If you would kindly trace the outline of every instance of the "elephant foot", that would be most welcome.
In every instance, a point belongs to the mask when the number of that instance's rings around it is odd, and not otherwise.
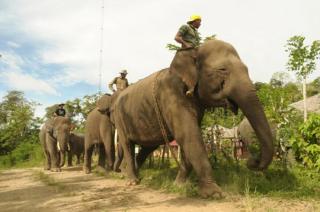
[[[125,184],[128,186],[134,186],[139,184],[140,180],[138,179],[132,179],[134,180],[130,180]]]
[[[45,169],[43,170],[50,170],[52,168],[48,166],[47,166],[43,168]]]
[[[185,184],[187,180],[186,176],[182,175],[179,173],[178,174],[174,182],[174,184],[180,186]]]
[[[101,166],[97,166],[96,169],[96,171],[104,173],[107,173],[107,169]]]
[[[120,173],[121,171],[121,169],[117,168],[115,168],[114,171]]]
[[[215,197],[219,198],[223,198],[222,190],[221,189],[216,183],[212,182],[208,183],[205,183],[199,186],[199,195],[204,198]]]
[[[83,170],[85,174],[90,174],[91,173],[91,169],[90,169],[86,167],[84,167]]]
[[[73,165],[72,164],[68,164],[67,167],[72,167]]]
[[[53,168],[52,167],[51,172],[61,172],[61,168]]]

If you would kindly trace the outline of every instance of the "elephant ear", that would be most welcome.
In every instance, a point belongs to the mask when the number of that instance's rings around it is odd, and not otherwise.
[[[193,90],[196,85],[198,81],[199,75],[197,68],[197,57],[198,57],[196,48],[191,48],[187,49],[182,49],[177,51],[171,63],[170,68],[170,72],[174,73],[187,85],[188,89],[189,90]]]
[[[104,95],[98,100],[96,104],[99,112],[104,113],[108,112],[110,107],[111,107],[111,95],[107,94]]]

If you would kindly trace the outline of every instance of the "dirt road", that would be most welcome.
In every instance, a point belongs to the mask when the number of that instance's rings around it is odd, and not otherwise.
[[[58,212],[69,211],[75,212],[82,211],[142,211],[171,212],[182,211],[186,212],[203,211],[221,211],[223,212],[234,211],[320,211],[318,203],[311,201],[306,202],[302,201],[290,201],[261,198],[227,196],[224,200],[206,200],[186,198],[173,194],[169,194],[163,191],[158,191],[150,189],[140,185],[127,187],[125,180],[116,179],[104,177],[100,177],[93,174],[86,175],[82,173],[80,166],[74,168],[64,168],[62,172],[58,173],[54,173],[43,171],[39,168],[29,169],[19,169],[3,171],[0,174],[0,211],[26,211],[30,212],[39,211],[60,211]]]

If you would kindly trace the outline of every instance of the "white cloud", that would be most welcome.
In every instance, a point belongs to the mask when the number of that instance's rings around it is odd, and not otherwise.
[[[9,46],[13,48],[18,48],[21,46],[19,44],[12,41],[9,41],[7,42],[8,46]]]
[[[24,72],[22,67],[27,63],[23,58],[16,54],[11,52],[3,52],[3,55],[1,59],[2,63],[0,67],[0,81],[4,84],[9,88],[24,91],[28,91],[35,92],[38,94],[42,94],[59,95],[55,88],[45,80],[37,78],[33,76],[29,73]]]
[[[320,32],[319,24],[320,17],[317,9],[320,5],[319,1],[312,0],[305,2],[298,0],[289,0],[279,1],[275,0],[261,1],[249,0],[241,3],[237,0],[215,1],[196,1],[192,0],[182,1],[152,1],[148,0],[132,1],[119,0],[115,1],[105,0],[103,68],[103,85],[111,80],[121,69],[126,68],[129,72],[128,78],[132,82],[162,68],[168,67],[173,54],[164,48],[167,42],[175,43],[173,38],[179,26],[186,22],[189,15],[195,12],[203,16],[203,23],[199,31],[204,35],[218,34],[218,37],[231,43],[235,46],[244,62],[249,66],[250,75],[254,81],[268,81],[274,72],[284,70],[287,57],[284,51],[285,42],[291,35],[302,34],[311,39],[318,39]],[[37,42],[46,44],[38,51],[41,62],[47,64],[60,64],[65,67],[53,79],[56,86],[67,86],[79,82],[83,82],[93,85],[98,85],[98,74],[101,10],[101,1],[83,0],[70,0],[66,1],[56,0],[45,1],[31,0],[27,1],[11,0],[3,18],[8,20],[16,27]],[[0,22],[5,23],[4,19]]]
[[[35,92],[39,94],[59,95],[57,91],[48,83],[42,80],[34,78],[31,75],[21,73],[13,72],[2,73],[2,77],[5,82],[9,88],[24,91],[30,91]]]

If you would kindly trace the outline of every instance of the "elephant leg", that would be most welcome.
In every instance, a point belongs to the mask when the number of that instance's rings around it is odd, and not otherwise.
[[[84,160],[84,164],[83,169],[86,174],[89,174],[91,171],[91,163],[92,155],[94,147],[94,146],[91,142],[87,142],[85,143]]]
[[[106,156],[105,152],[105,148],[104,144],[100,143],[99,146],[99,153],[98,166],[104,169],[105,169]]]
[[[134,149],[134,145],[129,141],[121,130],[118,130],[119,136],[119,141],[123,149],[124,156],[127,164],[127,169],[126,167],[128,177],[129,179],[129,185],[134,185],[138,184],[139,180],[135,169],[135,164]],[[117,129],[119,129],[118,127]]]
[[[107,170],[111,170],[113,169],[114,161],[114,157],[115,153],[113,139],[113,134],[110,132],[108,132],[104,140],[103,139],[105,153],[107,162],[107,166],[106,168]]]
[[[71,150],[67,152],[68,162],[68,167],[71,167],[72,165],[72,154]]]
[[[77,156],[77,160],[76,164],[79,165],[80,163],[80,154],[75,155]]]
[[[143,164],[147,158],[150,154],[152,152],[156,149],[158,148],[158,146],[154,146],[152,147],[141,147],[141,149],[138,154],[136,158],[137,165],[137,169],[139,169]]]
[[[196,173],[199,179],[199,194],[203,197],[208,197],[217,194],[221,196],[222,192],[220,188],[214,181],[212,175],[212,168],[209,161],[201,135],[201,131],[198,125],[196,118],[187,110],[180,109],[180,115],[173,120],[173,130],[175,133],[175,137],[177,141],[180,145],[185,156],[186,161],[189,161]],[[186,120],[189,120],[187,125],[185,124]]]
[[[123,149],[120,143],[118,143],[117,146],[117,157],[115,161],[114,167],[114,171],[117,172],[121,172],[121,169],[119,168],[123,159]]]
[[[176,177],[175,182],[178,185],[184,184],[192,169],[192,165],[191,164],[187,159],[185,156],[184,152],[181,149],[181,159],[180,164],[179,171]]]
[[[47,142],[48,152],[50,156],[51,162],[50,161],[51,165],[51,171],[56,172],[61,171],[61,170],[59,166],[59,153],[56,146],[56,142],[48,139]]]
[[[44,150],[45,160],[45,165],[44,169],[46,170],[50,170],[51,168],[51,160],[49,152],[46,150]]]

